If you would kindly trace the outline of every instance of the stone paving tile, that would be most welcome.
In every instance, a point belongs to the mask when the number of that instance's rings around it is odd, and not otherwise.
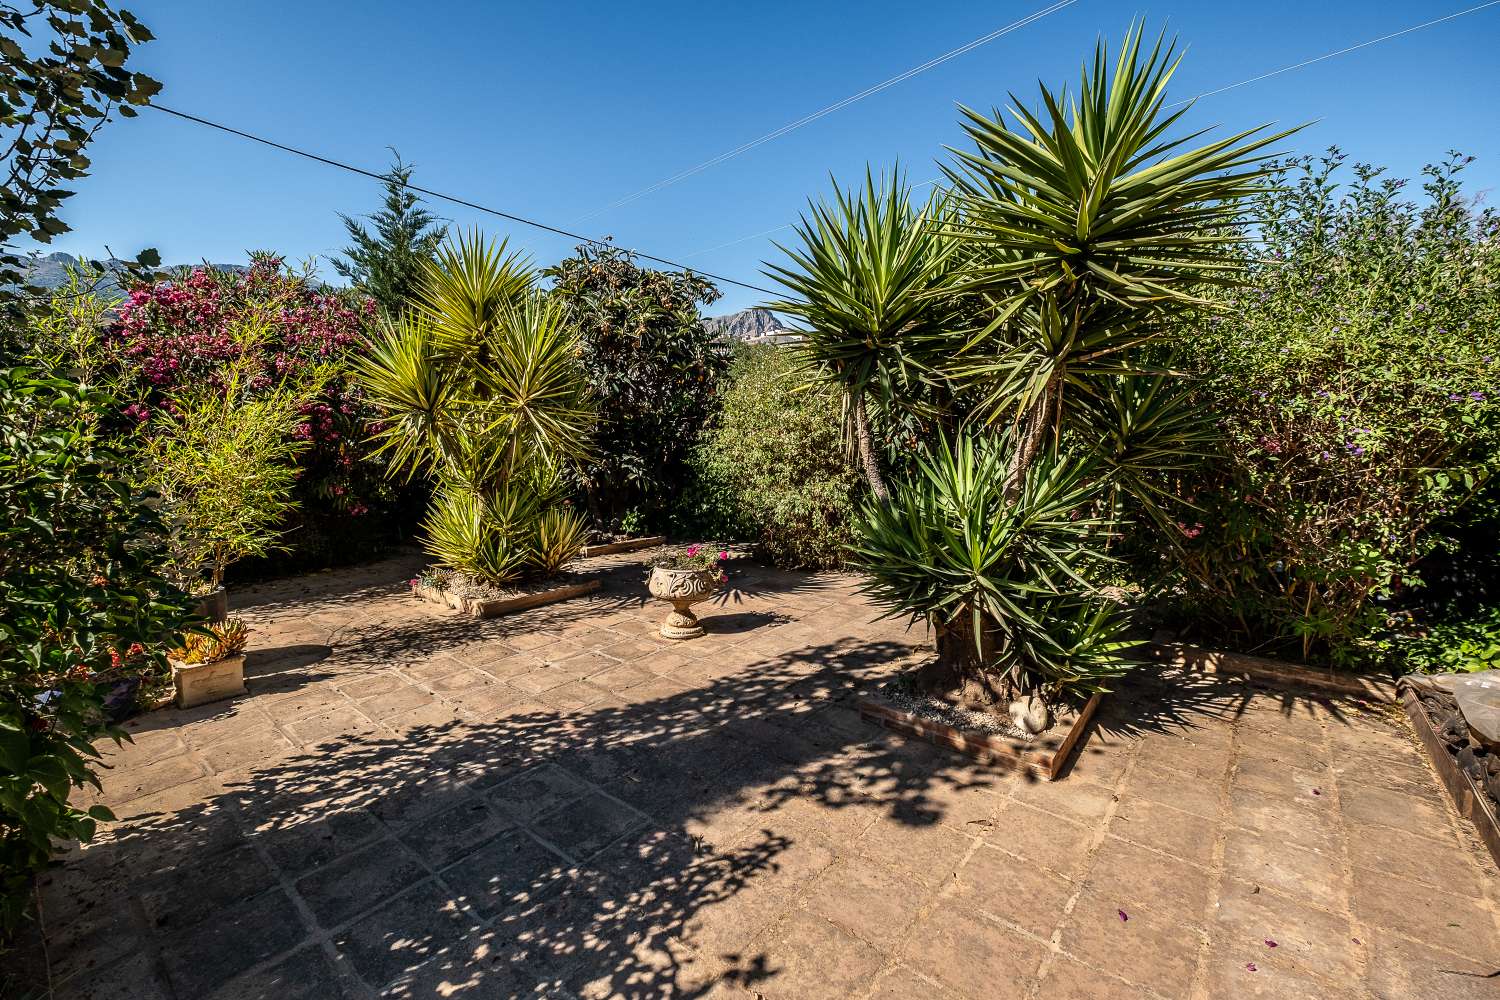
[[[848,576],[735,569],[743,593],[704,608],[705,638],[670,645],[657,634],[662,608],[641,595],[637,557],[605,557],[606,586],[597,597],[481,623],[409,600],[402,591],[415,559],[309,577],[235,595],[266,647],[309,651],[256,660],[248,698],[131,720],[135,745],[108,746],[105,791],[79,800],[108,804],[121,817],[39,886],[59,999],[437,997],[828,997],[969,1000],[1143,997],[1429,1000],[1500,996],[1499,872],[1481,856],[1399,716],[1182,671],[1135,675],[1109,698],[1063,782],[1041,783],[866,726],[852,700],[926,640],[874,617]]]

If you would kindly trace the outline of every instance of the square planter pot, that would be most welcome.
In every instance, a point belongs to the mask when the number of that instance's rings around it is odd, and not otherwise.
[[[198,664],[185,664],[175,660],[170,660],[178,707],[187,708],[240,695],[245,693],[244,670],[245,656],[241,654],[213,662]]]

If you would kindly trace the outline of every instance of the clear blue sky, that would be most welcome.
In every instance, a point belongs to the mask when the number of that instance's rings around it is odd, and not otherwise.
[[[788,223],[831,174],[843,179],[900,161],[917,181],[932,177],[944,144],[958,142],[955,103],[990,107],[1014,91],[1029,101],[1038,79],[1069,83],[1100,33],[1117,40],[1135,13],[1177,32],[1189,51],[1174,88],[1184,98],[1474,5],[1480,0],[1225,0],[1162,0],[1147,6],[1085,0],[763,146],[623,207],[579,220],[616,200],[1047,6],[1048,0],[692,3],[688,2],[454,3],[138,0],[127,5],[158,35],[132,63],[164,82],[163,103],[380,171],[392,145],[417,166],[416,183],[503,208],[758,284],[773,236],[732,242]],[[248,249],[272,248],[295,260],[338,251],[344,236],[335,212],[369,212],[379,196],[373,182],[150,111],[110,126],[93,148],[94,171],[64,210],[73,229],[52,248],[99,256],[106,245],[123,255],[154,244],[168,261],[240,262]],[[1432,28],[1200,101],[1193,121],[1230,126],[1317,121],[1293,141],[1296,152],[1316,152],[1330,144],[1408,175],[1453,147],[1476,155],[1469,188],[1491,192],[1500,182],[1500,5]],[[571,242],[443,203],[431,207],[454,223],[508,235],[545,265],[570,252]],[[751,305],[764,296],[727,285],[715,314]]]

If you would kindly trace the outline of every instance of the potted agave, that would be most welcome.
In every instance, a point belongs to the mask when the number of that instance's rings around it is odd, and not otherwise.
[[[168,653],[178,707],[187,708],[245,693],[244,670],[244,652],[249,632],[244,620],[237,618],[228,618],[220,623],[211,623],[200,632],[188,633],[184,638],[184,645]]]
[[[683,640],[701,637],[705,632],[690,606],[711,597],[728,578],[721,565],[728,557],[727,551],[714,552],[703,545],[696,544],[658,557],[653,563],[648,582],[648,588],[653,597],[669,602],[673,608],[660,628],[661,635],[669,639]]]

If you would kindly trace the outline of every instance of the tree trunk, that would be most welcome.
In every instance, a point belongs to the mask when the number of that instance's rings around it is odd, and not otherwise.
[[[959,614],[953,621],[936,625],[937,658],[928,661],[916,671],[913,681],[921,693],[971,710],[986,711],[1007,707],[1019,694],[1009,677],[993,671],[994,639],[988,628],[983,639],[983,650],[977,647],[973,637],[970,614],[966,611]]]
[[[1007,473],[1004,488],[1006,497],[1012,500],[1019,494],[1027,473],[1050,433],[1054,433],[1053,425],[1056,400],[1060,382],[1055,375],[1048,383],[1042,394],[1022,417],[1020,438]]]
[[[851,402],[857,457],[865,477],[875,497],[882,503],[889,502],[890,492],[884,480],[869,423],[863,390],[853,395]]]

